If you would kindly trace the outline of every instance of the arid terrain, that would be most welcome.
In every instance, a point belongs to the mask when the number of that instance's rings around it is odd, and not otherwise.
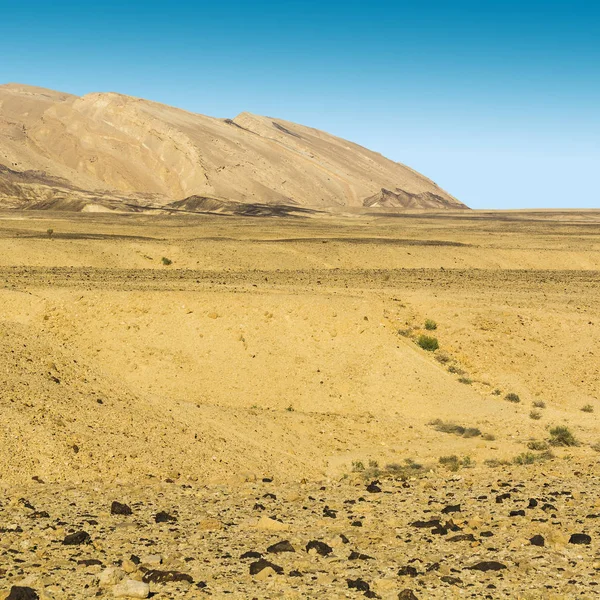
[[[597,598],[600,564],[600,211],[403,211],[383,208],[271,213],[263,207],[257,214],[131,214],[6,211],[0,213],[0,598],[87,598],[95,597],[216,598]]]

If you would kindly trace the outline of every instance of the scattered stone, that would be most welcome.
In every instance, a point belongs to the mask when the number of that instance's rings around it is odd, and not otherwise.
[[[270,518],[265,515],[259,520],[256,526],[258,529],[270,531],[284,531],[290,528],[288,525],[274,519]]]
[[[250,575],[256,575],[263,570],[268,568],[272,569],[275,573],[279,574],[283,573],[283,568],[271,562],[262,558],[250,564],[249,569]]]
[[[353,550],[350,554],[348,558],[348,560],[375,560],[374,557],[368,556],[370,555],[363,554]]]
[[[126,504],[121,503],[114,501],[111,505],[111,515],[123,515],[125,516],[132,515],[132,509]]]
[[[511,517],[520,516],[524,516],[526,515],[525,510],[521,509],[522,510],[514,510],[510,511],[509,516]]]
[[[148,584],[143,582],[130,579],[128,579],[113,587],[113,596],[118,598],[122,597],[139,599],[143,599],[148,597],[150,593],[150,588]]]
[[[529,541],[531,545],[542,547],[545,546],[545,540],[543,536],[538,534],[539,535],[534,535]]]
[[[108,567],[100,573],[98,579],[98,583],[100,587],[107,587],[115,585],[121,581],[125,577],[125,573],[122,569],[115,567]]]
[[[461,506],[462,505],[459,504],[455,505],[449,505],[442,509],[442,514],[447,514],[457,512],[461,512]]]
[[[415,594],[411,589],[405,589],[398,594],[398,600],[418,600],[417,596]]]
[[[454,542],[467,541],[472,542],[476,541],[476,540],[473,534],[469,533],[470,534],[461,534],[453,536],[449,538],[448,539],[449,542]]]
[[[164,511],[159,511],[155,516],[155,522],[158,523],[177,522],[177,518]]]
[[[316,553],[322,556],[326,556],[333,552],[333,548],[329,546],[329,545],[325,543],[320,541],[312,540],[307,543],[306,548],[306,552],[309,552],[314,549]]]
[[[591,542],[591,536],[581,533],[571,534],[569,541],[570,544],[580,544],[589,545]]]
[[[183,582],[194,583],[193,579],[189,574],[185,574],[177,571],[148,570],[142,577],[142,581],[146,583],[156,583],[179,582]]]
[[[6,600],[39,600],[39,596],[37,592],[33,589],[29,587],[16,586],[12,586],[9,594],[6,598]]]
[[[376,480],[370,483],[366,488],[366,490],[370,493],[379,493],[383,490],[379,487],[380,482]]]
[[[443,576],[439,579],[444,582],[449,584],[450,585],[460,585],[463,583],[461,579],[456,577],[445,575],[447,576]]]
[[[404,576],[415,577],[419,574],[416,568],[412,566],[402,566],[398,571],[398,576]]]
[[[254,551],[247,551],[240,556],[240,559],[248,559],[250,558],[255,559],[262,558],[262,554],[258,552]]]
[[[267,548],[267,552],[272,553],[295,552],[295,549],[289,541],[285,540],[286,541],[281,541],[272,545]]]
[[[91,543],[91,537],[86,531],[80,531],[75,533],[67,535],[63,540],[62,545],[78,545],[87,544]]]
[[[366,592],[370,591],[370,585],[365,581],[360,578],[355,579],[346,579],[348,588],[353,589],[360,591]]]
[[[497,561],[482,561],[472,566],[465,568],[471,570],[475,570],[484,572],[491,571],[497,571],[502,570],[508,568],[504,564]]]

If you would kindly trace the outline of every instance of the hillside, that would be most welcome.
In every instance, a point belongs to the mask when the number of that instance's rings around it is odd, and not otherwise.
[[[94,93],[81,97],[18,84],[0,85],[0,202],[3,207],[85,210],[104,209],[134,210],[138,207],[160,207],[196,196],[215,200],[246,204],[288,205],[313,208],[352,207],[435,208],[467,208],[430,180],[411,169],[355,144],[315,129],[272,118],[243,113],[232,119],[218,119],[115,93]]]

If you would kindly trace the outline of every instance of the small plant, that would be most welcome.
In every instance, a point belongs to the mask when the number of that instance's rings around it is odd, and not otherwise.
[[[450,455],[448,456],[443,456],[439,458],[439,464],[446,467],[451,471],[455,472],[461,468],[470,468],[475,465],[473,460],[468,456],[466,456],[461,459],[456,455]]]
[[[465,373],[465,371],[454,365],[450,365],[448,368],[448,372],[453,373],[451,374],[464,375]]]
[[[458,435],[467,438],[473,438],[481,435],[481,431],[477,428],[471,427],[466,427],[452,423],[447,423],[439,419],[432,420],[428,424],[434,427],[436,431]]]
[[[437,328],[437,323],[434,321],[430,319],[426,319],[424,325],[426,330],[430,331],[438,329]]]
[[[410,326],[409,328],[401,329],[398,330],[398,334],[404,337],[409,337],[412,335],[413,331],[413,330]]]
[[[592,445],[591,448],[597,452],[600,452],[600,442],[597,443]]]
[[[527,445],[528,449],[536,451],[543,451],[548,449],[548,445],[546,442],[542,441],[533,440],[527,443]]]
[[[364,463],[361,461],[356,460],[358,461],[352,461],[352,471],[355,472],[363,472],[365,469]]]
[[[563,446],[570,447],[578,445],[578,443],[572,432],[565,426],[555,426],[549,430],[550,436],[551,436],[549,441],[550,445],[555,446]]]
[[[379,466],[379,465],[378,461],[374,460],[369,460],[368,464],[370,468],[378,468]]]
[[[172,264],[172,260],[166,257],[162,257],[161,261],[163,265],[168,266]]]
[[[533,402],[533,407],[542,409],[546,408],[546,405],[544,401],[542,400],[538,400]]]
[[[538,420],[542,418],[542,413],[538,411],[534,410],[533,410],[529,413],[529,417],[534,420]]]
[[[594,407],[590,404],[585,404],[580,410],[586,413],[593,413],[594,411]]]
[[[501,390],[497,388],[493,390],[492,395],[496,396],[500,396],[501,394]]]
[[[417,344],[424,350],[433,352],[439,348],[439,344],[437,338],[430,336],[424,335],[420,335],[417,340]]]
[[[482,435],[482,439],[488,441],[493,441],[496,439],[494,435],[489,433],[486,433]]]
[[[459,382],[467,385],[471,385],[473,382],[473,380],[467,377],[460,377],[458,380]]]
[[[48,228],[46,232],[49,238],[51,239],[54,233],[54,230],[52,228]]]
[[[511,393],[513,392],[506,394],[505,399],[506,400],[513,403],[518,403],[521,401],[519,396],[515,393]]]
[[[514,464],[523,465],[527,465],[545,461],[555,457],[551,452],[548,451],[537,454],[530,452],[521,453],[513,459]]]
[[[484,459],[484,464],[489,467],[496,468],[494,467],[504,466],[512,464],[510,461],[503,459],[486,459],[485,461]]]
[[[286,409],[286,411],[290,412],[294,412],[294,407],[290,404]]]
[[[448,363],[450,360],[450,356],[443,352],[441,352],[436,354],[435,358],[439,363],[444,364]]]

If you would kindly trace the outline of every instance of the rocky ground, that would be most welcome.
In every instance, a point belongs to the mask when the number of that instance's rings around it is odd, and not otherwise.
[[[178,598],[360,598],[595,598],[600,594],[600,476],[596,466],[564,456],[544,465],[485,467],[450,472],[441,468],[419,472],[418,476],[381,477],[374,481],[360,473],[338,481],[282,483],[269,477],[234,487],[190,485],[171,480],[146,482],[138,486],[91,484],[76,486],[54,485],[38,480],[29,485],[4,491],[0,509],[0,598],[85,598],[89,597]]]

